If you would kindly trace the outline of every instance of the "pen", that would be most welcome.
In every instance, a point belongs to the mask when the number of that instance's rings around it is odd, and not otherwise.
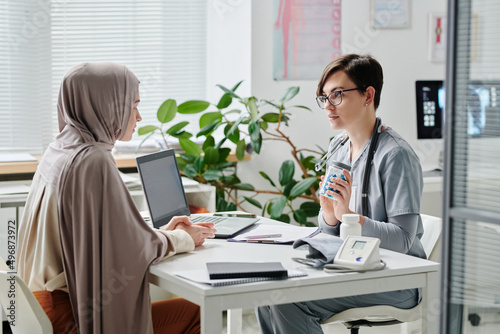
[[[247,242],[254,243],[274,243],[277,241],[273,239],[250,239],[248,240],[247,241]]]
[[[274,238],[278,238],[282,236],[282,234],[271,234],[267,235],[253,235],[244,237],[247,239],[251,239],[248,241],[255,239],[259,239]]]
[[[249,218],[256,218],[256,214],[246,213],[233,213],[235,214],[227,213],[214,213],[213,216],[224,217],[232,217]]]

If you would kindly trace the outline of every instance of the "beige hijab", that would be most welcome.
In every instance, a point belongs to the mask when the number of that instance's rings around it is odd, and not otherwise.
[[[58,202],[59,226],[64,266],[71,303],[80,333],[152,333],[151,309],[147,274],[149,265],[159,261],[167,249],[167,242],[147,226],[141,217],[120,176],[111,153],[115,141],[124,135],[138,90],[139,80],[124,66],[111,63],[84,63],[71,68],[63,79],[59,93],[58,110],[60,134],[44,156],[45,161],[52,161],[50,171],[46,171],[50,179],[58,184]]]

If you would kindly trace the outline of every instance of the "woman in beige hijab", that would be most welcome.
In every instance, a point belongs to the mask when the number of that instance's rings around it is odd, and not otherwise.
[[[19,272],[39,301],[53,323],[54,332],[75,333],[196,333],[200,332],[199,307],[183,299],[174,299],[151,304],[147,276],[149,266],[171,255],[192,250],[214,235],[215,231],[211,223],[192,224],[187,217],[176,217],[162,230],[153,230],[144,222],[120,176],[111,152],[116,140],[130,140],[137,122],[142,119],[137,108],[139,101],[139,79],[124,66],[111,63],[83,63],[69,70],[62,81],[58,101],[59,135],[46,151],[35,174],[20,226],[19,241]]]

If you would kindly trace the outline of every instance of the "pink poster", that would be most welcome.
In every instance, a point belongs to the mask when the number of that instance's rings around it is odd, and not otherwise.
[[[274,0],[274,14],[275,19],[273,37],[273,76],[275,80],[318,80],[325,66],[332,60],[341,55],[341,0]]]

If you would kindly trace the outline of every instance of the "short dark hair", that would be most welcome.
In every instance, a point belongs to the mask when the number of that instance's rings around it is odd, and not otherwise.
[[[376,110],[379,106],[381,93],[383,84],[383,71],[379,62],[369,55],[347,54],[334,60],[327,65],[323,71],[322,75],[317,88],[317,96],[324,94],[323,89],[324,86],[329,77],[334,73],[340,71],[344,71],[348,76],[360,90],[361,92],[365,92],[368,87],[371,86],[375,89],[374,106]]]

